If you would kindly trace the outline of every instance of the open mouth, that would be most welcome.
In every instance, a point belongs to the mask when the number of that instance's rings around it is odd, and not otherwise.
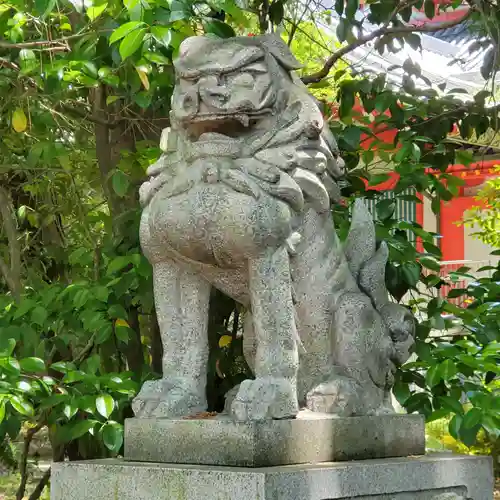
[[[246,114],[234,114],[230,115],[213,115],[197,116],[184,125],[192,142],[211,140],[209,141],[225,140],[231,138],[235,139],[248,134],[258,122],[258,118],[250,116]]]

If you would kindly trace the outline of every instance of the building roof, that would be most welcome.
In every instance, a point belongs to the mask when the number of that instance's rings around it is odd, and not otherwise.
[[[401,85],[404,71],[395,67],[400,66],[408,59],[419,65],[422,71],[422,76],[436,86],[446,82],[447,89],[462,88],[472,95],[485,88],[486,82],[481,75],[480,70],[483,59],[488,48],[486,46],[477,51],[469,52],[471,45],[481,39],[477,33],[472,32],[470,23],[464,22],[453,27],[430,33],[421,33],[421,40],[422,50],[415,50],[407,44],[401,44],[399,49],[394,53],[386,51],[381,55],[374,47],[373,42],[360,47],[347,54],[344,58],[360,71],[386,72],[389,80],[394,84]],[[416,25],[442,23],[446,21],[446,15],[437,16],[431,21],[427,20],[417,11],[409,22]],[[340,19],[334,16],[331,24],[322,27],[334,37]],[[363,25],[366,34],[380,27],[371,24],[364,20]],[[417,87],[427,88],[429,82],[414,80]],[[360,19],[365,16],[360,11]]]

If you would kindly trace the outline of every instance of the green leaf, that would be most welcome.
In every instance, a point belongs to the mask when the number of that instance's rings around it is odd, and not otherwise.
[[[381,220],[385,220],[391,218],[394,213],[396,207],[394,199],[384,199],[377,203],[376,207],[377,215]]]
[[[342,86],[340,96],[341,97],[340,101],[339,116],[342,120],[351,116],[355,102],[355,94],[353,89],[350,85],[346,84]]]
[[[15,320],[23,316],[30,310],[35,307],[36,307],[36,303],[33,300],[29,299],[22,299],[17,308],[13,318]]]
[[[439,420],[446,417],[450,414],[450,410],[444,409],[440,409],[433,411],[431,415],[426,419],[426,422],[429,423],[436,420]]]
[[[420,257],[419,261],[421,265],[431,270],[436,272],[440,272],[441,268],[441,267],[440,263],[435,260],[431,258],[425,257]]]
[[[99,286],[95,288],[93,293],[97,300],[101,301],[102,302],[107,303],[109,295],[109,290],[104,286]]]
[[[77,291],[74,295],[72,301],[75,308],[78,309],[83,308],[88,301],[91,297],[90,292],[89,290],[84,288],[84,289],[77,290]]]
[[[124,197],[128,190],[130,183],[128,176],[120,170],[115,170],[111,180],[113,189],[119,197]]]
[[[123,427],[120,423],[110,421],[105,424],[101,429],[101,433],[103,442],[106,447],[113,452],[118,453],[123,443]]]
[[[418,263],[414,262],[406,262],[401,267],[403,275],[407,283],[410,287],[415,288],[418,283],[420,279],[421,268]]]
[[[19,361],[21,369],[26,372],[35,373],[45,372],[46,368],[44,361],[42,359],[34,357],[23,358]]]
[[[105,3],[102,4],[89,7],[86,12],[90,20],[93,21],[101,15],[106,9],[108,5],[106,1]]]
[[[359,0],[347,0],[345,11],[346,17],[351,20],[353,20],[359,7]]]
[[[0,357],[7,357],[11,356],[15,348],[17,343],[15,339],[11,338],[3,338],[0,334]]]
[[[3,401],[0,401],[0,424],[2,423],[5,417],[5,400],[1,400]]]
[[[131,264],[131,257],[129,256],[116,256],[110,263],[107,268],[107,274],[110,275],[124,268],[130,264]]]
[[[111,306],[108,310],[109,317],[113,318],[114,319],[122,319],[126,321],[128,319],[128,315],[126,311],[122,305],[120,304],[116,304]]]
[[[158,53],[148,51],[144,53],[143,54],[144,58],[153,63],[161,65],[170,65],[171,61],[166,57]]]
[[[477,434],[481,428],[481,425],[479,424],[470,428],[466,427],[462,424],[459,434],[461,440],[466,446],[470,447],[476,444],[477,438]]]
[[[448,292],[447,297],[449,299],[457,298],[462,296],[466,294],[467,292],[467,290],[462,288],[455,288],[453,289],[452,289]]]
[[[112,397],[108,394],[102,394],[96,398],[96,408],[99,414],[108,419],[114,408],[114,401]]]
[[[0,368],[5,372],[11,375],[19,376],[20,372],[20,367],[19,363],[17,359],[12,357],[8,357],[4,358],[0,358]]]
[[[133,98],[135,103],[139,106],[144,109],[146,109],[151,105],[152,99],[152,95],[148,92],[142,91],[137,93],[136,93]]]
[[[500,437],[500,420],[497,416],[497,419],[495,421],[495,417],[488,415],[484,415],[482,421],[482,425],[486,432],[492,436],[497,438]]]
[[[463,414],[464,411],[461,402],[457,399],[456,399],[451,396],[441,396],[437,399],[447,408],[448,408],[457,414]]]
[[[342,16],[344,10],[345,0],[335,0],[335,10],[339,16]]]
[[[449,423],[448,429],[450,434],[454,439],[458,440],[460,439],[459,434],[460,436],[460,428],[462,424],[462,418],[460,415],[456,414],[452,418]]]
[[[284,15],[284,9],[283,0],[276,0],[270,5],[269,10],[269,18],[274,25],[278,25],[282,22]]]
[[[442,253],[439,247],[429,242],[423,242],[424,249],[429,253],[433,254],[435,257],[440,258],[442,257]]]
[[[70,441],[81,437],[86,434],[95,427],[98,422],[96,420],[88,419],[72,423],[71,423],[61,428],[63,432],[64,441]]]
[[[444,361],[439,365],[439,376],[443,379],[441,380],[447,381],[454,377],[458,372],[458,371],[455,364],[451,359],[448,359]]]
[[[436,8],[435,1],[433,0],[425,0],[424,4],[424,8],[425,14],[428,19],[433,19],[435,14]]]
[[[133,331],[127,326],[115,325],[115,334],[118,340],[122,341],[127,345],[130,339],[131,335]]]
[[[46,309],[41,306],[36,306],[33,310],[31,314],[31,322],[36,324],[42,327],[44,324],[48,316],[48,313]]]
[[[479,408],[473,407],[464,415],[461,427],[461,429],[471,429],[481,423],[483,415],[482,411]]]
[[[351,149],[356,150],[359,148],[361,135],[361,128],[352,125],[345,128],[342,134],[342,138],[348,145]]]
[[[436,385],[441,381],[441,377],[439,367],[439,365],[435,365],[430,367],[427,371],[426,378],[426,382],[430,387],[434,387]]]
[[[432,407],[430,403],[429,396],[425,393],[419,392],[411,395],[409,399],[405,402],[405,406],[409,414],[418,411],[416,412],[422,413],[429,416],[432,412]]]
[[[170,28],[163,26],[154,26],[151,28],[151,32],[154,38],[165,47],[169,47],[172,39],[172,34]]]
[[[407,401],[411,394],[408,383],[405,383],[398,379],[395,383],[392,389],[394,395],[399,403],[399,404],[403,405]]]
[[[106,325],[98,330],[95,340],[96,345],[99,345],[103,343],[108,340],[111,336],[113,332],[113,329],[111,325]]]
[[[177,21],[186,20],[190,18],[193,14],[192,8],[190,4],[186,2],[177,0],[173,0],[170,4],[170,8],[171,12],[169,18],[169,22],[173,23]]]
[[[230,38],[235,36],[234,29],[229,25],[221,21],[217,20],[212,20],[209,22],[205,22],[204,27],[205,33],[209,33],[217,36],[221,38]]]
[[[375,186],[384,182],[385,182],[391,178],[392,177],[388,174],[384,173],[380,174],[377,174],[370,176],[369,182],[369,186]]]
[[[132,21],[122,25],[113,32],[110,37],[109,42],[110,45],[119,40],[120,40],[130,33],[144,25],[144,23],[139,21]]]
[[[63,373],[68,373],[68,372],[76,369],[76,367],[73,363],[63,362],[57,362],[50,365],[50,369]]]
[[[13,408],[19,413],[26,416],[34,416],[34,409],[31,403],[16,395],[8,397]]]
[[[461,164],[465,165],[463,166],[468,166],[472,163],[473,159],[473,154],[469,151],[461,150],[457,150],[455,153],[455,159],[456,163]]]
[[[69,421],[70,420],[71,420],[74,415],[78,412],[78,406],[73,404],[74,403],[71,403],[64,406],[63,413]]]
[[[113,95],[109,95],[111,96],[107,96],[106,101],[106,105],[108,106],[120,99],[122,98],[119,96]]]
[[[135,30],[128,34],[124,37],[120,44],[119,50],[122,60],[126,59],[132,55],[140,48],[142,44],[147,30],[144,28],[140,28],[142,29]]]
[[[352,27],[348,20],[345,18],[341,18],[337,26],[336,30],[336,34],[339,41],[339,42],[343,42],[347,40],[350,36],[352,32]]]

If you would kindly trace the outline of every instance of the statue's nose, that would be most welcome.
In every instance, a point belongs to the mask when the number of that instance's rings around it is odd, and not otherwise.
[[[222,84],[216,76],[208,76],[201,79],[198,83],[199,91],[201,99],[207,104],[217,107],[225,104],[229,100],[231,92],[226,86]]]

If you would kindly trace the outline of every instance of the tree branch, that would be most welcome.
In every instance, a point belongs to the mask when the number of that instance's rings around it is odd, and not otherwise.
[[[312,74],[302,77],[302,81],[305,85],[319,82],[328,75],[335,63],[343,57],[357,48],[366,44],[378,38],[389,35],[401,35],[413,33],[431,33],[452,27],[460,24],[470,17],[474,9],[471,8],[464,16],[458,19],[439,24],[416,26],[402,26],[392,27],[384,26],[366,35],[362,36],[353,42],[341,48],[330,56],[320,70]]]
[[[268,17],[270,4],[269,6],[269,0],[263,0],[262,3],[261,8],[259,12],[259,25],[260,33],[263,34],[267,33],[268,28],[269,24]]]
[[[39,500],[40,497],[43,492],[43,491],[48,484],[50,479],[51,473],[51,468],[49,467],[44,473],[42,477],[33,491],[29,497],[29,500]]]
[[[109,121],[102,117],[80,109],[78,109],[66,104],[60,104],[55,107],[59,107],[63,110],[69,114],[72,114],[96,124],[102,125],[111,128],[113,128],[117,126],[119,120],[115,121]]]
[[[44,424],[39,424],[34,427],[27,430],[26,435],[24,439],[23,451],[20,460],[20,464],[19,469],[21,477],[21,482],[19,486],[18,490],[16,494],[16,500],[22,500],[25,492],[28,478],[27,462],[31,443],[35,434],[39,432],[44,426]]]
[[[3,222],[3,226],[8,240],[9,254],[10,262],[8,266],[0,256],[0,269],[9,288],[16,300],[20,300],[21,290],[21,254],[18,239],[17,224],[11,204],[9,194],[5,188],[0,185],[0,212]]]
[[[0,48],[9,49],[31,49],[39,47],[58,47],[66,49],[70,48],[67,46],[68,41],[76,40],[93,33],[91,32],[85,32],[71,35],[57,39],[51,40],[39,40],[26,42],[12,43],[0,41]],[[94,33],[98,35],[111,31],[112,30],[103,30]]]

